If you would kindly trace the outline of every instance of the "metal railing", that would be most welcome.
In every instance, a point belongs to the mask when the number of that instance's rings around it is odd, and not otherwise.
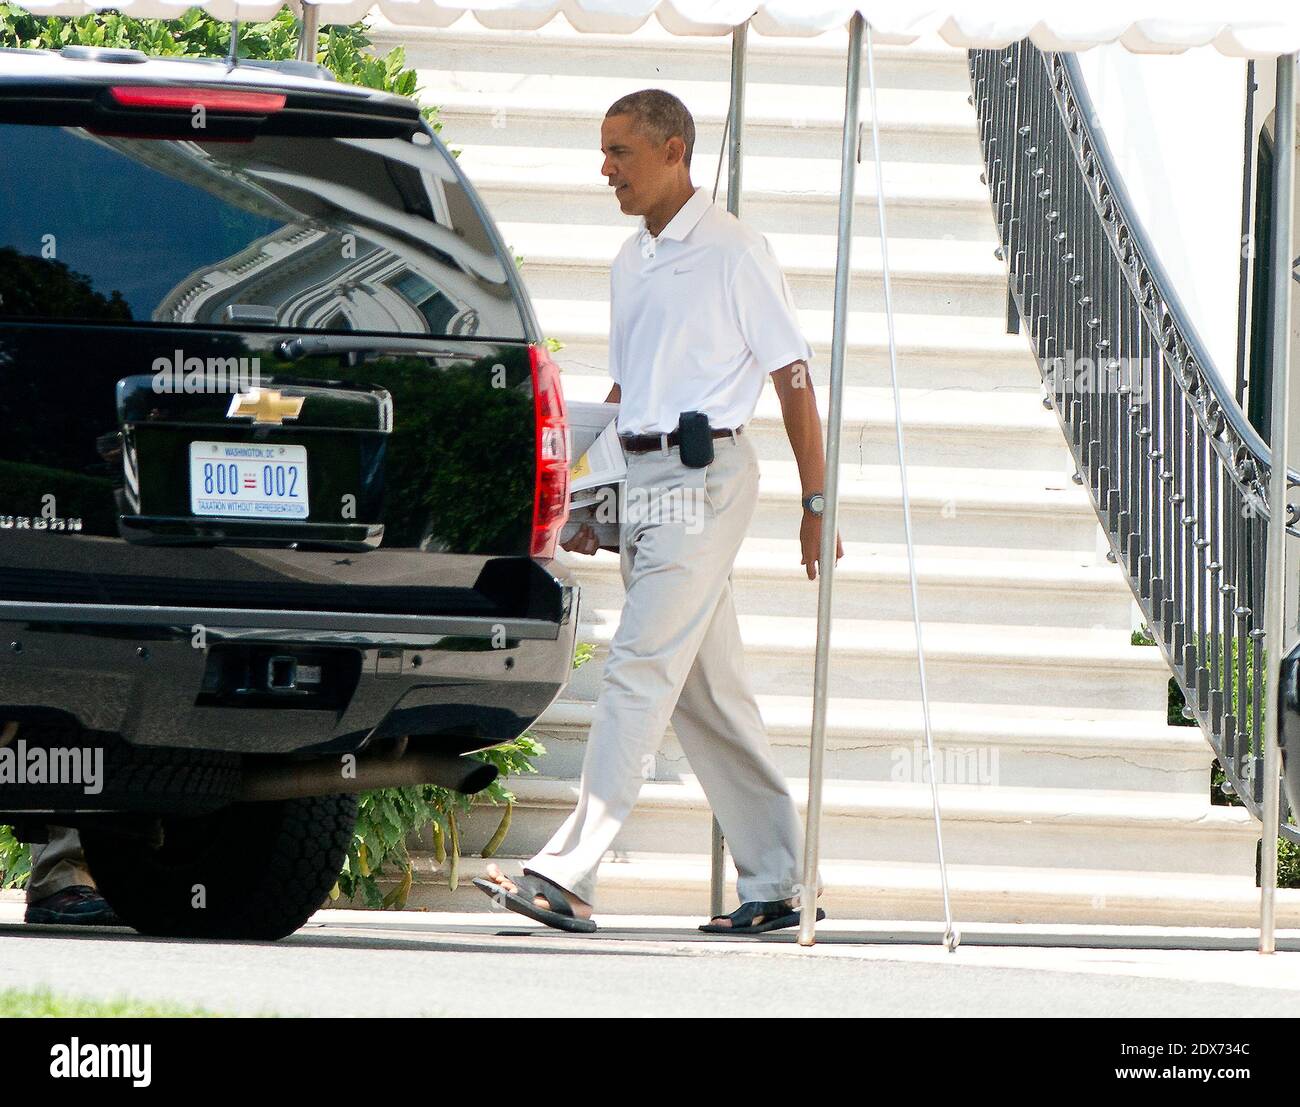
[[[1147,623],[1186,699],[1185,713],[1198,723],[1217,755],[1232,790],[1257,818],[1263,798],[1265,568],[1270,451],[1216,373],[1140,223],[1100,130],[1074,55],[1040,51],[1027,40],[1002,50],[971,50],[969,65],[987,182],[1009,272],[1008,326],[1023,326],[1038,361],[1049,405],[1056,411],[1083,484],[1111,546],[1108,558],[1122,567]],[[1287,535],[1296,539],[1296,508],[1288,505]],[[1300,829],[1283,825],[1285,836],[1300,842]],[[1288,492],[1300,478],[1288,469]]]

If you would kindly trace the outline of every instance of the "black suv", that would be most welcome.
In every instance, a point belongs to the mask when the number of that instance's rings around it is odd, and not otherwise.
[[[148,58],[134,51],[69,48],[61,52],[0,50],[0,820],[36,841],[47,824],[77,826],[98,887],[126,922],[150,934],[276,938],[294,930],[322,903],[342,867],[360,789],[428,781],[471,793],[487,786],[496,770],[464,754],[514,739],[556,699],[571,674],[578,592],[551,558],[567,513],[568,437],[561,386],[510,253],[468,180],[408,99],[336,83],[315,66]]]

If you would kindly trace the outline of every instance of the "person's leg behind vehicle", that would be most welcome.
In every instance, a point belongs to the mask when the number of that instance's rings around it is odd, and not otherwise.
[[[47,842],[30,844],[31,868],[26,888],[26,908],[24,920],[29,923],[73,925],[120,925],[111,907],[98,893],[82,852],[79,834],[75,828],[50,825]]]

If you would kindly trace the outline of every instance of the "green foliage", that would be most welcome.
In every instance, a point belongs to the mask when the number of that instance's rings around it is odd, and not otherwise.
[[[1225,690],[1225,711],[1240,717],[1242,709],[1249,712],[1254,701],[1255,661],[1255,641],[1247,640],[1242,650],[1240,640],[1221,637],[1221,650],[1218,661],[1218,673]],[[1185,696],[1176,679],[1171,678],[1169,688],[1168,725],[1198,725],[1188,709]],[[1267,695],[1267,651],[1261,648],[1259,656],[1261,700]],[[1213,672],[1213,649],[1211,636],[1206,635],[1200,655],[1206,668]],[[1253,726],[1253,720],[1244,720]],[[1244,668],[1244,682],[1241,672]]]
[[[229,55],[230,25],[198,9],[189,9],[175,20],[137,19],[111,12],[75,18],[35,16],[10,4],[0,3],[0,46],[57,50],[69,44],[137,49],[151,55],[223,57]],[[365,22],[345,26],[328,26],[320,36],[316,61],[330,69],[341,81],[415,98],[419,90],[417,73],[406,66],[404,51],[400,46],[379,57],[370,51]],[[249,60],[284,60],[296,58],[302,23],[286,8],[266,22],[239,24],[238,57]],[[422,112],[435,131],[441,129],[436,107],[423,107]]]
[[[1238,651],[1239,640],[1221,636],[1222,650],[1219,655],[1219,672],[1224,678],[1225,690],[1230,690],[1231,711],[1236,714],[1242,701],[1238,659],[1245,659],[1244,703],[1249,707],[1252,702],[1254,675],[1254,640],[1247,640],[1244,651]],[[1278,888],[1300,888],[1300,845],[1284,837],[1278,837]],[[1176,679],[1171,678],[1168,685],[1168,725],[1197,726],[1196,720],[1185,715],[1186,699]],[[1217,805],[1245,806],[1234,791],[1225,790],[1226,774],[1217,758],[1212,765],[1210,795],[1211,803]],[[1149,627],[1144,624],[1141,630],[1133,632],[1131,642],[1135,645],[1156,645],[1155,639]],[[1213,658],[1213,639],[1207,634],[1202,652],[1208,668]],[[1267,651],[1260,650],[1261,688],[1266,688]]]
[[[1241,640],[1220,634],[1217,671],[1226,691],[1230,691],[1231,712],[1236,714],[1244,691],[1244,699],[1247,705],[1253,702],[1255,652],[1253,639],[1246,641],[1244,650],[1240,649]],[[1187,705],[1185,697],[1176,679],[1171,677],[1169,684],[1167,723],[1172,726],[1195,726],[1197,721],[1186,712]],[[1214,638],[1207,634],[1200,649],[1201,663],[1214,673]],[[1149,625],[1143,624],[1142,628],[1131,633],[1131,645],[1154,646],[1156,641]],[[1261,680],[1261,693],[1267,688],[1267,651],[1260,652]],[[1239,667],[1245,670],[1243,686]]]
[[[128,998],[101,1000],[55,994],[47,986],[35,989],[0,989],[0,1018],[63,1018],[70,1017],[93,1018],[174,1018],[221,1017],[208,1010],[163,1002],[141,1001]]]
[[[30,856],[28,846],[14,838],[11,827],[0,825],[0,889],[20,888],[25,885],[30,872]]]
[[[1278,845],[1278,879],[1277,886],[1281,888],[1300,888],[1300,845],[1279,836]]]
[[[530,371],[525,346],[492,347],[491,354],[445,365],[433,374],[422,357],[377,357],[366,363],[367,383],[389,391],[395,409],[404,413],[385,448],[386,483],[410,492],[385,504],[385,543],[427,549],[472,549],[482,552],[508,554],[527,544],[532,521],[533,458],[520,439],[520,428],[531,428],[533,396],[524,386]],[[338,369],[329,359],[305,358],[285,370],[298,378],[330,378]],[[494,456],[497,463],[486,468],[475,459]],[[485,643],[466,643],[465,648],[491,648]],[[436,535],[428,532],[430,520],[436,520]]]
[[[454,838],[459,847],[459,831],[451,829],[454,821],[481,801],[512,808],[515,796],[505,785],[505,778],[538,771],[530,760],[545,753],[544,748],[527,732],[514,742],[469,756],[498,766],[500,777],[482,793],[469,797],[435,785],[383,789],[362,794],[355,835],[335,890],[330,894],[361,901],[368,907],[402,909],[409,894],[414,874],[407,843],[409,837],[429,828],[443,858],[453,851],[458,861],[460,852],[447,849]],[[385,895],[378,884],[392,866],[402,873],[399,883]]]
[[[368,907],[401,909],[407,901],[415,875],[406,840],[428,828],[432,835],[437,861],[447,861],[449,886],[454,889],[458,883],[457,866],[463,852],[457,816],[467,814],[473,805],[484,802],[506,808],[496,833],[481,847],[483,856],[492,856],[502,844],[516,797],[504,783],[511,777],[538,772],[532,760],[546,751],[529,730],[513,742],[469,755],[499,768],[499,777],[486,789],[472,798],[432,785],[376,790],[362,795],[355,834],[340,878],[330,895],[333,900],[342,897],[363,902]],[[594,655],[593,643],[578,643],[572,666],[577,669]],[[385,894],[379,886],[388,869],[395,867],[401,874],[397,884]]]
[[[1280,835],[1278,841],[1278,888],[1300,888],[1300,845]],[[1230,806],[1244,806],[1236,792],[1225,788],[1227,781],[1221,764],[1217,759],[1213,762],[1211,777],[1211,803],[1215,805]],[[1258,870],[1255,876],[1258,882],[1259,876]]]

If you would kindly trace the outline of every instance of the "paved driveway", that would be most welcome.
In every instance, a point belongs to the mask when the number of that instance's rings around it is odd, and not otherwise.
[[[559,934],[508,914],[320,912],[297,934],[279,943],[197,942],[149,939],[128,931],[25,927],[20,903],[7,896],[0,903],[0,988],[39,986],[97,998],[122,997],[172,1001],[232,1014],[499,1016],[627,1015],[776,1016],[788,1015],[1201,1016],[1293,1015],[1300,1007],[1300,931],[1282,932],[1277,955],[1262,958],[1249,931],[966,925],[959,950],[946,954],[933,924],[828,922],[821,925],[817,947],[800,949],[791,932],[751,939],[699,935],[695,919],[598,917],[602,930],[587,936]]]

